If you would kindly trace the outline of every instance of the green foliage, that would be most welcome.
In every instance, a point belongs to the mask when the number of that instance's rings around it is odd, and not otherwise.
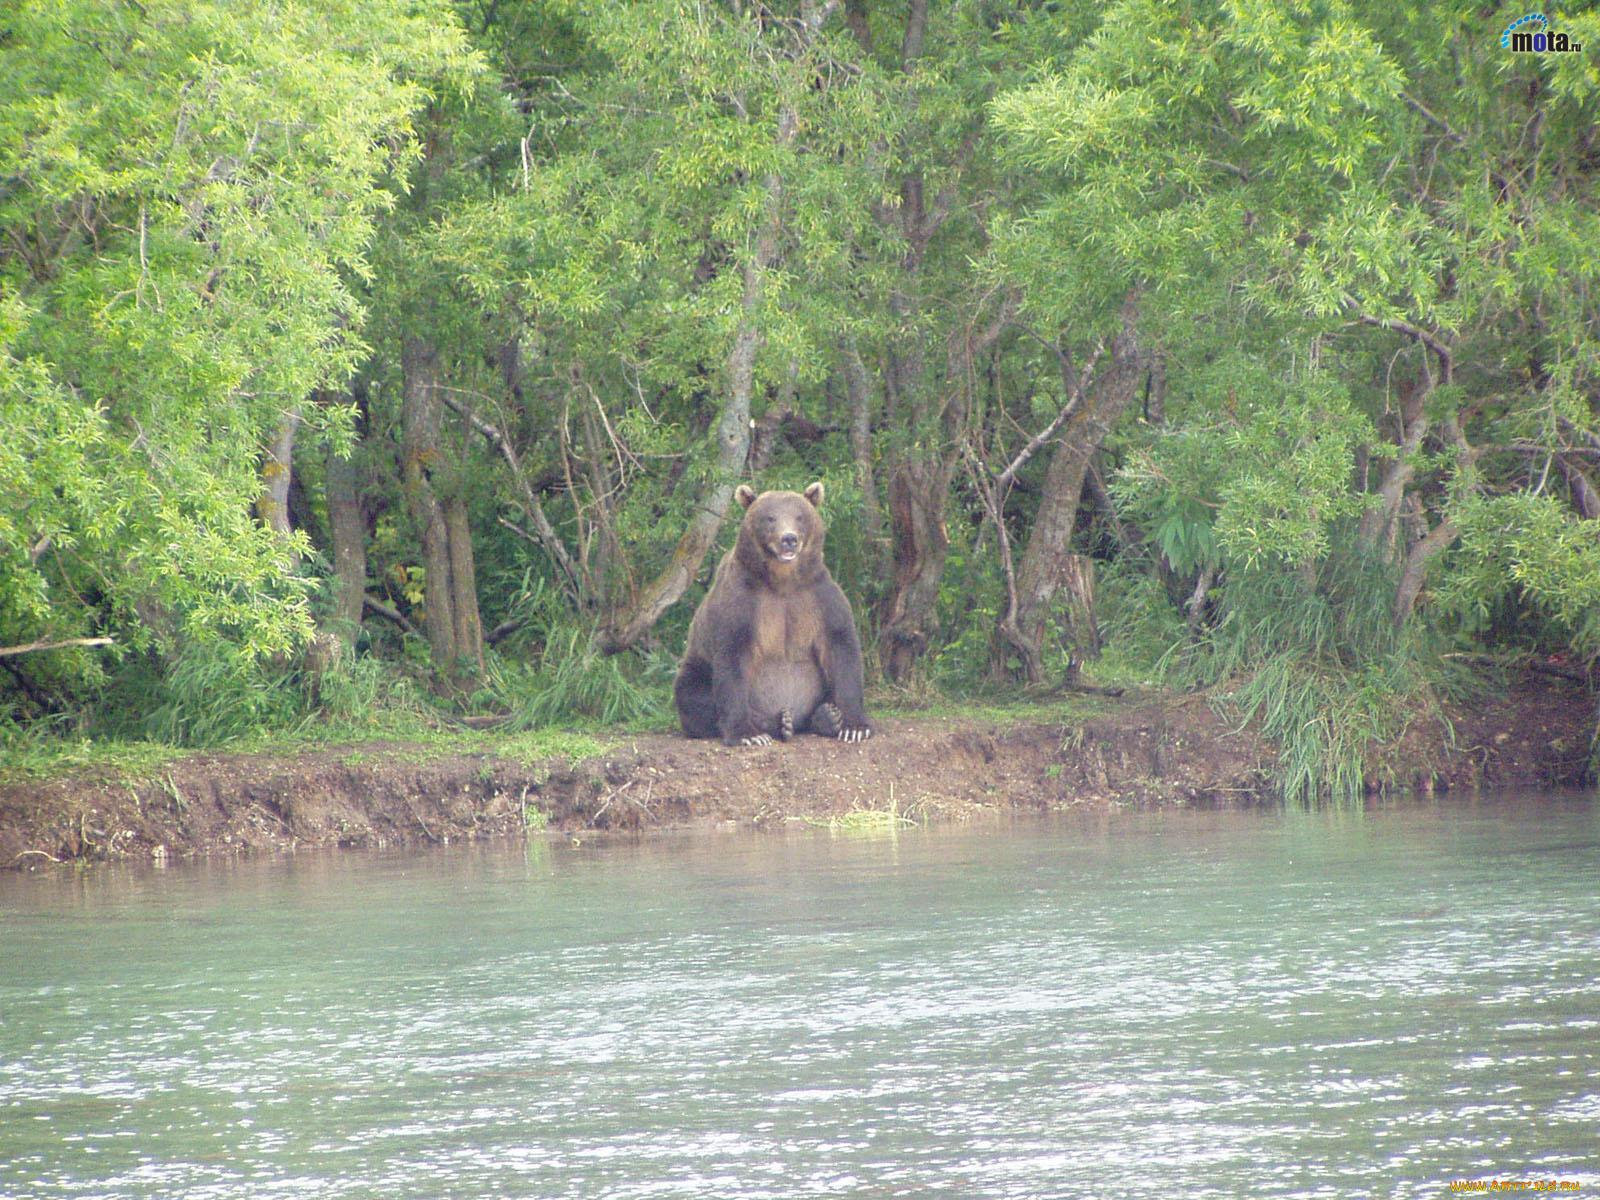
[[[1185,575],[1218,565],[1221,557],[1221,546],[1217,536],[1213,511],[1191,495],[1180,492],[1168,492],[1153,501],[1150,540],[1176,573]]]
[[[1196,642],[1174,647],[1163,664],[1166,679],[1176,686],[1212,686],[1230,697],[1246,722],[1254,720],[1278,748],[1277,790],[1287,803],[1309,805],[1324,800],[1359,803],[1367,777],[1367,757],[1418,718],[1432,712],[1448,677],[1427,634],[1414,624],[1396,628],[1387,602],[1386,569],[1342,537],[1316,574],[1244,567],[1231,575],[1217,620]]]
[[[1350,489],[1357,449],[1373,440],[1374,430],[1340,383],[1320,371],[1293,379],[1259,360],[1235,355],[1208,363],[1179,379],[1195,389],[1194,406],[1214,417],[1208,424],[1186,424],[1137,448],[1116,481],[1116,489],[1129,514],[1149,526],[1151,541],[1180,575],[1224,564],[1249,568],[1272,564],[1298,569],[1326,558],[1331,532],[1367,507],[1368,499]]]
[[[536,663],[525,665],[499,660],[491,670],[491,691],[511,713],[509,728],[522,730],[574,724],[589,726],[618,724],[664,726],[672,720],[671,684],[676,662],[664,654],[653,655],[642,663],[628,655],[602,655],[594,646],[592,632],[579,627],[553,632]]]
[[[1446,585],[1439,590],[1441,616],[1454,619],[1469,634],[1484,635],[1494,608],[1510,596],[1521,600],[1546,617],[1554,643],[1584,657],[1600,652],[1600,522],[1578,519],[1550,496],[1524,494],[1490,498],[1476,497],[1458,507],[1456,518],[1461,527],[1461,540]]]
[[[1144,356],[1143,404],[1106,443],[1116,521],[1085,508],[1077,542],[1099,554],[1103,673],[1144,680],[1164,653],[1170,680],[1228,690],[1281,741],[1285,790],[1298,798],[1355,790],[1363,746],[1444,677],[1429,648],[1438,632],[1480,646],[1514,613],[1527,644],[1600,654],[1600,542],[1586,517],[1600,442],[1600,193],[1593,147],[1600,93],[1593,55],[1512,55],[1497,36],[1520,9],[1324,0],[931,5],[915,30],[907,6],[311,0],[288,8],[187,0],[22,0],[0,45],[0,645],[113,638],[0,659],[0,738],[92,731],[202,744],[300,728],[376,730],[438,722],[438,703],[514,712],[518,726],[669,721],[671,655],[597,657],[588,630],[664,568],[701,505],[736,338],[754,336],[754,419],[788,414],[759,465],[761,487],[828,481],[831,561],[871,644],[900,568],[925,549],[867,535],[869,512],[904,514],[913,488],[953,479],[929,511],[950,538],[922,683],[968,693],[988,677],[1007,583],[993,527],[960,465],[967,450],[997,468],[1060,411],[1076,369],[1106,364],[1127,312]],[[424,640],[374,619],[341,664],[312,681],[298,665],[334,564],[322,455],[353,449],[366,529],[369,592],[427,631],[421,534],[401,492],[406,345],[435,351],[448,411],[424,470],[439,496],[465,498],[485,626],[517,622],[480,693],[437,698]],[[297,420],[293,534],[274,533],[251,509],[269,470],[262,448]],[[1051,450],[1040,448],[1003,501],[1014,550],[1028,539]],[[694,584],[655,628],[661,647],[678,648],[700,588]],[[1600,17],[1556,15],[1573,37],[1600,46]]]
[[[983,542],[954,532],[940,591],[938,612],[942,627],[951,631],[932,654],[928,672],[932,682],[947,694],[969,696],[987,686],[995,620],[999,619],[999,562],[991,541]]]
[[[1600,271],[1595,172],[1586,150],[1600,107],[1592,56],[1513,54],[1499,47],[1498,32],[1523,11],[1285,0],[1168,5],[1133,0],[1107,8],[1100,32],[1042,62],[1034,79],[990,104],[1004,156],[1050,181],[996,231],[993,262],[1042,318],[1082,324],[1125,293],[1138,296],[1143,327],[1163,349],[1166,420],[1127,431],[1115,492],[1122,510],[1185,593],[1208,571],[1201,645],[1175,644],[1173,677],[1213,685],[1244,680],[1239,697],[1284,746],[1283,787],[1295,797],[1355,790],[1364,743],[1394,730],[1392,715],[1443,678],[1429,645],[1431,625],[1478,637],[1508,602],[1542,616],[1547,638],[1593,654],[1600,544],[1571,502],[1594,479]]]
[[[0,113],[0,482],[9,510],[0,523],[0,642],[106,634],[123,654],[155,649],[173,661],[172,704],[153,719],[163,736],[218,736],[278,704],[260,675],[265,657],[287,653],[310,633],[306,582],[293,574],[305,537],[282,541],[251,516],[261,445],[314,390],[343,380],[363,353],[358,292],[376,216],[393,201],[383,182],[415,158],[410,115],[428,99],[416,76],[463,77],[472,59],[446,10],[428,5],[319,3],[284,10],[163,0],[135,7],[98,0],[31,0],[7,18],[0,68],[9,85]],[[81,657],[46,683],[66,693],[95,685],[98,671]],[[216,686],[237,710],[211,719],[193,709]],[[305,414],[335,424],[348,418],[335,408]]]

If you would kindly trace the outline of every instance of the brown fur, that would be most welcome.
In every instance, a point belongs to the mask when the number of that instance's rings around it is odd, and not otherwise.
[[[756,493],[744,484],[734,494],[746,510],[736,543],[719,565],[711,588],[694,617],[674,696],[688,736],[720,736],[730,744],[788,737],[795,730],[811,729],[854,741],[871,734],[861,702],[861,655],[850,608],[823,561],[822,483],[814,483],[801,492]]]
[[[820,612],[808,596],[795,603],[782,596],[763,596],[758,599],[751,656],[753,665],[801,658],[820,642],[822,630]]]

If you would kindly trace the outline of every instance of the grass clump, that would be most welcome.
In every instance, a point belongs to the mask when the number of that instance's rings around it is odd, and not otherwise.
[[[554,633],[531,664],[499,660],[491,670],[490,691],[510,713],[510,727],[521,730],[577,722],[589,725],[663,727],[672,719],[670,683],[676,664],[665,655],[604,655],[596,648],[591,630],[573,628]]]
[[[1438,711],[1438,696],[1451,682],[1429,634],[1416,622],[1395,623],[1389,606],[1393,591],[1389,570],[1353,552],[1331,557],[1315,575],[1300,572],[1238,571],[1229,579],[1220,604],[1220,618],[1196,638],[1170,651],[1161,666],[1167,683],[1180,687],[1215,687],[1232,702],[1245,722],[1256,721],[1279,750],[1274,784],[1287,804],[1357,803],[1365,792],[1367,759],[1373,746],[1396,739],[1417,714]]]
[[[871,835],[896,832],[902,828],[915,825],[915,821],[892,807],[888,809],[854,808],[841,815],[831,818],[825,825],[833,833],[853,835]]]
[[[889,798],[885,807],[856,806],[844,813],[830,818],[825,822],[812,820],[808,823],[824,827],[834,834],[861,835],[895,834],[904,827],[913,826],[918,823],[900,807],[891,782]]]

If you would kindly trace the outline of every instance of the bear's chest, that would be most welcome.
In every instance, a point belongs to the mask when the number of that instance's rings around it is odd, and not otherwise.
[[[799,662],[811,659],[821,631],[820,615],[814,596],[806,593],[762,595],[757,599],[752,642],[752,657],[759,663]]]

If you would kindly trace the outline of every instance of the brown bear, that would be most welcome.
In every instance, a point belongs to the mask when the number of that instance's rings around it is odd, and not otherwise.
[[[746,509],[734,547],[721,559],[710,589],[693,616],[673,694],[684,733],[691,738],[721,737],[726,745],[761,745],[806,731],[855,743],[872,735],[863,702],[863,660],[851,607],[823,562],[824,525],[818,509],[823,499],[823,484],[815,481],[803,493],[772,491],[757,496],[750,486],[741,484],[734,495]]]

